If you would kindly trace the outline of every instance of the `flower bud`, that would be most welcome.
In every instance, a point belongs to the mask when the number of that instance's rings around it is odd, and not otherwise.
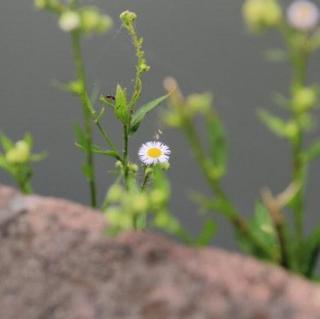
[[[167,192],[164,191],[160,189],[156,189],[152,191],[151,191],[149,195],[149,198],[151,203],[154,207],[158,207],[164,204],[167,200]]]
[[[14,147],[7,152],[5,156],[7,162],[11,164],[22,164],[28,162],[30,158],[31,152],[30,147],[27,142],[26,142],[22,140],[16,143]]]
[[[160,162],[159,167],[164,170],[169,170],[170,166],[170,163],[168,162],[163,162],[165,163],[161,163]]]
[[[163,120],[164,122],[168,127],[177,128],[181,127],[182,123],[182,119],[180,115],[176,112],[168,112],[168,113],[164,115]]]
[[[246,23],[250,30],[254,32],[259,32],[264,30],[264,29],[277,26],[280,22],[282,18],[282,13],[281,8],[277,1],[278,0],[246,0],[243,7],[243,15]]]
[[[81,21],[80,16],[77,12],[73,11],[67,11],[61,14],[59,21],[59,25],[62,30],[66,32],[71,32],[79,28],[81,24]]]
[[[190,96],[189,96],[186,103],[188,107],[188,110],[190,110],[192,114],[200,113],[204,114],[210,109],[212,101],[212,96],[209,94],[194,94]]]
[[[296,123],[293,121],[288,121],[285,127],[285,132],[286,136],[290,139],[295,139],[297,135],[299,130]]]
[[[47,6],[47,0],[35,0],[34,3],[34,4],[36,8],[36,9],[41,10],[45,9]]]
[[[82,9],[80,13],[81,21],[81,26],[82,30],[86,33],[92,33],[96,31],[98,26],[100,22],[100,15],[99,11],[95,8],[90,7],[86,7]]]
[[[99,23],[97,27],[97,32],[102,33],[104,33],[108,31],[112,28],[113,24],[113,22],[110,16],[106,15],[101,15],[100,18]]]
[[[124,168],[123,167],[123,165],[121,161],[116,161],[115,166],[115,168],[120,169]]]
[[[137,172],[139,168],[138,165],[130,163],[129,166],[129,170],[134,173],[136,173]]]
[[[137,17],[136,13],[132,12],[127,10],[128,11],[125,11],[120,14],[120,18],[124,25],[127,27],[131,26],[134,23],[137,18]]]
[[[142,194],[138,194],[132,197],[130,205],[131,208],[134,213],[144,213],[148,208],[148,200],[146,195],[141,193]]]
[[[118,184],[115,184],[110,187],[107,194],[107,200],[112,203],[118,202],[122,197],[124,191],[122,187]]]
[[[299,112],[306,112],[313,108],[315,105],[317,101],[317,95],[314,89],[306,87],[304,88],[297,89],[293,97],[293,109]]]

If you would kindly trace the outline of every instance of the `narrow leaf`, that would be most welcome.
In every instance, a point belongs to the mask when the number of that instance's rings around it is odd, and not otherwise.
[[[116,91],[115,102],[115,106],[114,110],[117,118],[124,124],[127,124],[130,116],[127,103],[127,98],[125,89],[124,89],[119,85],[118,84]]]
[[[132,134],[135,133],[138,129],[141,123],[147,114],[157,107],[158,106],[165,100],[168,98],[168,94],[164,96],[160,97],[150,102],[149,102],[138,109],[136,113],[133,116],[131,122],[130,128],[130,132],[128,133]]]
[[[319,141],[315,143],[306,151],[305,156],[306,154],[306,159],[309,161],[316,159],[316,158],[320,157],[320,141]]]
[[[198,236],[195,241],[195,244],[199,246],[205,246],[209,245],[215,234],[217,229],[217,227],[216,223],[211,220],[207,220],[204,224],[201,232]]]
[[[92,147],[92,152],[97,154],[110,156],[117,159],[120,159],[118,153],[116,151],[110,150],[105,150],[101,148],[100,147],[100,146],[93,144]],[[84,146],[77,143],[75,143],[76,146],[83,151],[85,151],[85,147]]]
[[[1,135],[0,133],[0,142],[4,151],[6,152],[10,150],[12,147],[13,149],[14,144],[13,143],[6,135],[2,133]]]
[[[270,130],[271,131],[278,136],[283,137],[287,136],[286,135],[286,122],[280,118],[269,113],[265,111],[261,110],[258,114],[261,120]]]
[[[210,145],[210,156],[212,159],[214,165],[217,172],[217,178],[220,178],[225,175],[227,163],[227,145],[224,127],[223,126],[218,116],[212,116],[207,118],[207,127]]]

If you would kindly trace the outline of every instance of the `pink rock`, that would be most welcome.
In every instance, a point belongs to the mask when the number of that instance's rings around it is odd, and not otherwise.
[[[307,319],[320,318],[320,289],[315,285],[287,273],[279,268],[261,263],[253,259],[213,248],[199,249],[185,247],[174,242],[149,233],[131,233],[123,235],[115,240],[104,236],[105,222],[103,215],[86,207],[64,200],[34,196],[24,197],[12,189],[2,186],[0,190],[0,319],[189,319]]]

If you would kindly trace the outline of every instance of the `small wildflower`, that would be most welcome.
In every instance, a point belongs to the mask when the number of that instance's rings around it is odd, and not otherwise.
[[[151,141],[153,142],[148,142],[142,145],[138,153],[140,159],[145,165],[149,165],[163,163],[167,163],[169,160],[169,156],[171,152],[169,148],[169,147],[162,143],[157,141]]]
[[[289,7],[287,11],[287,16],[288,22],[292,27],[302,31],[308,31],[314,29],[317,25],[319,21],[320,15],[318,7],[312,2],[307,0],[295,0]]]
[[[75,30],[79,28],[81,24],[81,21],[80,16],[77,12],[71,11],[65,11],[61,16],[59,20],[59,25],[62,30],[66,32],[70,32]]]

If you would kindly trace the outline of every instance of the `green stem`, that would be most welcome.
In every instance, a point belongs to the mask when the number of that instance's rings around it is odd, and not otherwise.
[[[293,110],[293,118],[298,130],[296,137],[292,143],[292,156],[293,160],[292,169],[292,176],[293,180],[300,188],[295,197],[293,202],[294,222],[296,234],[299,241],[303,238],[303,230],[304,225],[303,217],[304,209],[305,169],[305,165],[303,159],[304,132],[299,119],[300,114]],[[306,82],[309,54],[302,48],[296,50],[291,54],[293,73],[293,78],[291,88],[293,97],[298,89],[305,86]]]
[[[221,187],[219,180],[212,178],[212,174],[210,174],[210,169],[207,164],[206,155],[203,149],[201,141],[190,119],[185,116],[184,122],[183,129],[190,142],[193,151],[202,171],[204,175],[207,179],[209,185],[213,192],[220,201],[224,203],[224,210],[220,212],[227,218],[228,218],[235,229],[238,232],[255,244],[255,246],[272,260],[275,258],[271,253],[269,249],[253,234],[248,225],[246,221],[236,209]]]
[[[107,133],[102,126],[100,122],[101,121],[96,121],[96,124],[101,135],[104,140],[109,147],[115,152],[116,152],[120,159],[120,157],[119,152],[116,147],[111,140]]]
[[[141,187],[141,191],[144,191],[150,178],[151,174],[150,170],[149,172],[146,172],[146,167],[144,170],[144,176]]]
[[[129,189],[129,172],[128,153],[128,146],[129,138],[128,127],[127,125],[123,125],[123,155],[122,157],[123,161],[124,177],[126,189]]]
[[[90,192],[91,206],[96,208],[97,204],[96,183],[95,177],[94,156],[92,148],[93,141],[92,124],[92,115],[94,112],[87,92],[85,71],[81,48],[80,41],[80,35],[78,31],[74,31],[72,34],[72,48],[73,54],[78,80],[81,84],[81,88],[82,88],[80,96],[83,108],[83,115],[84,127],[86,138],[86,145],[85,154],[86,152],[85,164],[87,168],[87,175],[89,186]]]

